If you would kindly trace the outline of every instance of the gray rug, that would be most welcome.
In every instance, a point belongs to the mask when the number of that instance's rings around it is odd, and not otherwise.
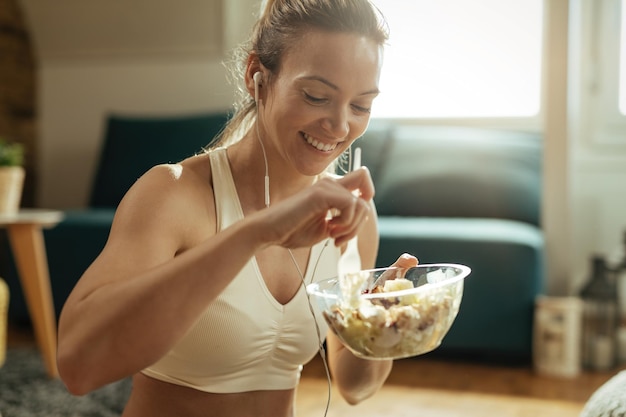
[[[34,349],[8,349],[5,364],[0,370],[0,413],[2,417],[109,417],[120,416],[131,389],[131,383],[130,379],[111,384],[87,395],[79,397],[71,395],[59,380],[50,379],[46,376],[44,365],[38,352]]]

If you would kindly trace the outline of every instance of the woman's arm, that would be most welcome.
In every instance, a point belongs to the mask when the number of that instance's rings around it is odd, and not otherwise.
[[[356,357],[347,349],[333,332],[329,329],[327,339],[329,365],[334,379],[341,394],[349,404],[357,404],[375,394],[383,385],[392,370],[393,360],[367,360]],[[358,240],[363,269],[371,269],[375,267],[375,262],[378,250],[379,237],[375,210],[372,202],[372,211],[373,215],[369,218],[359,234]],[[402,267],[409,267],[417,265],[417,258],[404,254],[393,264]]]
[[[211,299],[215,298],[260,246],[266,243],[262,229],[255,219],[245,220],[216,235],[214,221],[204,225],[199,220],[215,214],[202,211],[211,205],[197,204],[197,183],[184,172],[178,177],[173,167],[161,166],[152,170],[133,186],[118,208],[106,247],[84,274],[65,303],[60,317],[58,360],[60,374],[71,392],[81,394],[139,371],[159,359],[192,325]],[[189,230],[195,226],[205,229],[207,239],[191,248]]]
[[[371,180],[365,172],[352,174],[339,180],[322,181],[272,207],[255,213],[216,234],[213,193],[203,178],[184,165],[169,165],[154,168],[136,182],[119,205],[105,248],[83,275],[64,305],[59,324],[58,366],[61,376],[70,391],[79,395],[138,372],[158,360],[187,332],[207,306],[230,282],[255,253],[268,245],[277,244],[292,248],[309,246],[329,236],[340,242],[355,236],[369,209],[363,201],[355,201],[350,190],[357,189],[371,196]],[[327,211],[336,208],[341,214],[330,221],[326,219]]]

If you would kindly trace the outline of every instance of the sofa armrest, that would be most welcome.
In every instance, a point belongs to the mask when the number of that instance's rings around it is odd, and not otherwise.
[[[103,249],[109,234],[114,214],[114,209],[89,209],[83,210],[66,211],[64,220],[55,227],[44,231],[44,235],[49,265],[50,277],[52,285],[56,311],[60,314],[60,309],[76,283],[84,272]]]

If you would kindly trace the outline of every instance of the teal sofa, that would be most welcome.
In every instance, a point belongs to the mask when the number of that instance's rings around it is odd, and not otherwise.
[[[379,120],[372,121],[368,132],[354,144],[362,148],[362,162],[369,167],[375,184],[381,240],[377,266],[388,266],[403,252],[413,253],[424,263],[463,263],[473,269],[466,281],[460,312],[444,342],[435,352],[445,354],[530,359],[534,298],[544,290],[543,236],[540,226],[541,155],[542,145],[540,135],[515,131],[433,126],[403,126]],[[106,241],[115,208],[128,187],[147,169],[158,162],[174,162],[201,150],[222,129],[227,114],[205,114],[191,116],[148,118],[111,116],[108,120],[101,155],[88,209],[67,210],[65,219],[57,227],[44,231],[56,311],[60,312],[65,299],[84,270],[100,252]],[[9,279],[14,301],[9,312],[10,317],[25,319],[27,315],[16,280]],[[16,274],[11,270],[0,273],[10,278]],[[9,259],[1,265],[12,265]]]
[[[423,263],[460,263],[470,267],[473,271],[465,281],[464,293],[459,314],[441,345],[434,353],[477,358],[530,361],[532,353],[532,328],[535,297],[544,291],[544,240],[540,222],[540,203],[542,176],[542,139],[539,134],[506,130],[462,127],[427,126],[398,126],[392,123],[373,122],[365,135],[356,145],[362,147],[362,163],[369,167],[376,189],[375,200],[379,216],[380,247],[377,266],[383,267],[392,263],[400,252],[411,252]]]

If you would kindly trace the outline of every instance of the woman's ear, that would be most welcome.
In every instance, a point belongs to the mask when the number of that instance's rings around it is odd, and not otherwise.
[[[246,89],[251,96],[256,102],[262,99],[262,94],[264,78],[263,74],[264,68],[254,53],[248,57],[245,74],[245,81]]]

